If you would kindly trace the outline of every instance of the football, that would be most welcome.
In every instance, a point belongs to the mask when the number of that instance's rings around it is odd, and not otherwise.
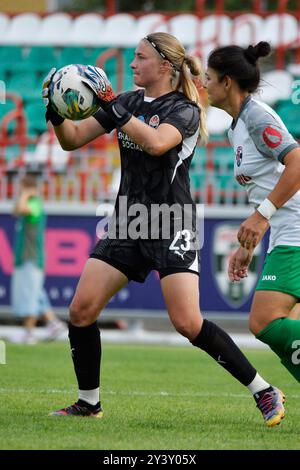
[[[86,65],[72,64],[57,70],[51,81],[49,89],[49,99],[54,110],[63,117],[72,120],[81,120],[90,116],[96,112],[99,107],[99,102],[96,95],[89,86],[87,80],[84,76],[84,71],[87,67]]]

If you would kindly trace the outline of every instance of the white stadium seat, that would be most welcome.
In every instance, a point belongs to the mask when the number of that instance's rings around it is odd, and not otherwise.
[[[209,134],[222,134],[226,133],[228,129],[229,129],[232,122],[232,118],[229,114],[224,111],[214,107],[209,107],[208,111],[207,112],[207,126]]]
[[[41,26],[41,19],[37,14],[33,13],[23,13],[25,14],[20,14],[12,18],[9,25],[6,30],[6,34],[1,39],[1,44],[14,44],[19,45],[28,44],[32,44],[32,39],[39,33]]]
[[[254,97],[272,106],[276,101],[290,98],[292,91],[293,77],[289,72],[282,70],[275,70],[266,73],[262,75],[261,83],[259,89],[254,95]]]
[[[136,23],[136,44],[144,37],[149,34],[154,32],[159,31],[167,32],[168,28],[165,19],[164,15],[157,13],[152,13],[154,14],[149,14],[141,16],[142,17],[137,18]]]
[[[106,19],[103,33],[99,39],[98,45],[117,47],[127,47],[136,45],[136,20],[132,15],[124,13],[119,13],[121,14],[116,14]]]
[[[199,20],[197,16],[190,14],[180,14],[171,18],[168,23],[169,25],[169,32],[178,38],[182,42],[184,46],[193,47],[196,43],[199,38],[199,32],[200,34],[199,25]]]
[[[257,44],[260,40],[264,26],[264,22],[263,18],[258,15],[249,13],[237,16],[233,22],[231,33],[231,43],[244,47],[249,45],[253,45]]]
[[[9,17],[5,14],[4,13],[0,13],[0,44],[1,44],[6,35],[7,31],[10,21]]]
[[[298,78],[300,75],[300,63],[291,63],[286,67],[288,72],[290,72],[293,76]]]
[[[297,19],[293,16],[289,14],[274,14],[269,16],[265,19],[260,40],[264,40],[270,42],[273,47],[284,46],[290,45],[297,40],[298,36],[298,23]]]
[[[81,15],[74,19],[69,36],[68,36],[66,44],[82,46],[97,45],[99,41],[103,34],[104,26],[105,22],[102,16],[97,14],[89,13]]]
[[[222,15],[210,15],[200,20],[199,35],[199,41],[201,45],[211,44],[213,48],[217,46],[223,46],[227,45],[231,43],[231,36],[232,20],[228,16]]]
[[[62,13],[56,13],[49,15],[42,19],[41,28],[38,35],[34,39],[34,44],[45,45],[63,45],[68,43],[68,38],[71,31],[72,22],[72,18],[68,14]]]

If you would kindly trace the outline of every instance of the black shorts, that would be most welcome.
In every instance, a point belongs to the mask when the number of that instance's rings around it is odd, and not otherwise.
[[[181,249],[170,248],[171,240],[145,240],[139,239],[135,240],[129,239],[116,239],[112,240],[108,238],[99,240],[89,257],[102,260],[114,267],[124,274],[128,279],[143,283],[150,271],[157,270],[161,278],[171,274],[182,272],[190,272],[199,274],[200,270],[200,252],[196,250],[185,251]]]

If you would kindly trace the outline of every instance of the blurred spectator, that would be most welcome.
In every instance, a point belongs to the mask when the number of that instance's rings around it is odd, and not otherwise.
[[[34,334],[34,328],[40,315],[42,315],[47,323],[47,340],[54,339],[65,330],[65,326],[55,315],[51,308],[46,291],[43,286],[44,282],[44,236],[46,219],[41,198],[38,193],[37,175],[32,174],[28,174],[22,178],[20,192],[14,208],[14,215],[17,217],[15,227],[15,244],[14,242],[15,268],[12,276],[11,287],[11,292],[12,310],[15,316],[22,317],[25,330],[21,338],[16,339],[16,341],[29,344],[37,343]]]

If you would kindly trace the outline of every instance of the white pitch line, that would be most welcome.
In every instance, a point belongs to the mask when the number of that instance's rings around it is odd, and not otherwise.
[[[244,398],[248,398],[252,395],[250,393],[246,393],[216,392],[196,392],[192,393],[180,392],[177,393],[164,391],[151,392],[143,391],[117,391],[101,391],[101,395],[135,396],[158,397],[164,396],[169,397],[225,397]],[[13,393],[28,394],[72,394],[76,393],[76,390],[52,389],[20,389],[0,388],[0,394],[9,394]],[[289,394],[287,398],[300,399],[300,394]]]

